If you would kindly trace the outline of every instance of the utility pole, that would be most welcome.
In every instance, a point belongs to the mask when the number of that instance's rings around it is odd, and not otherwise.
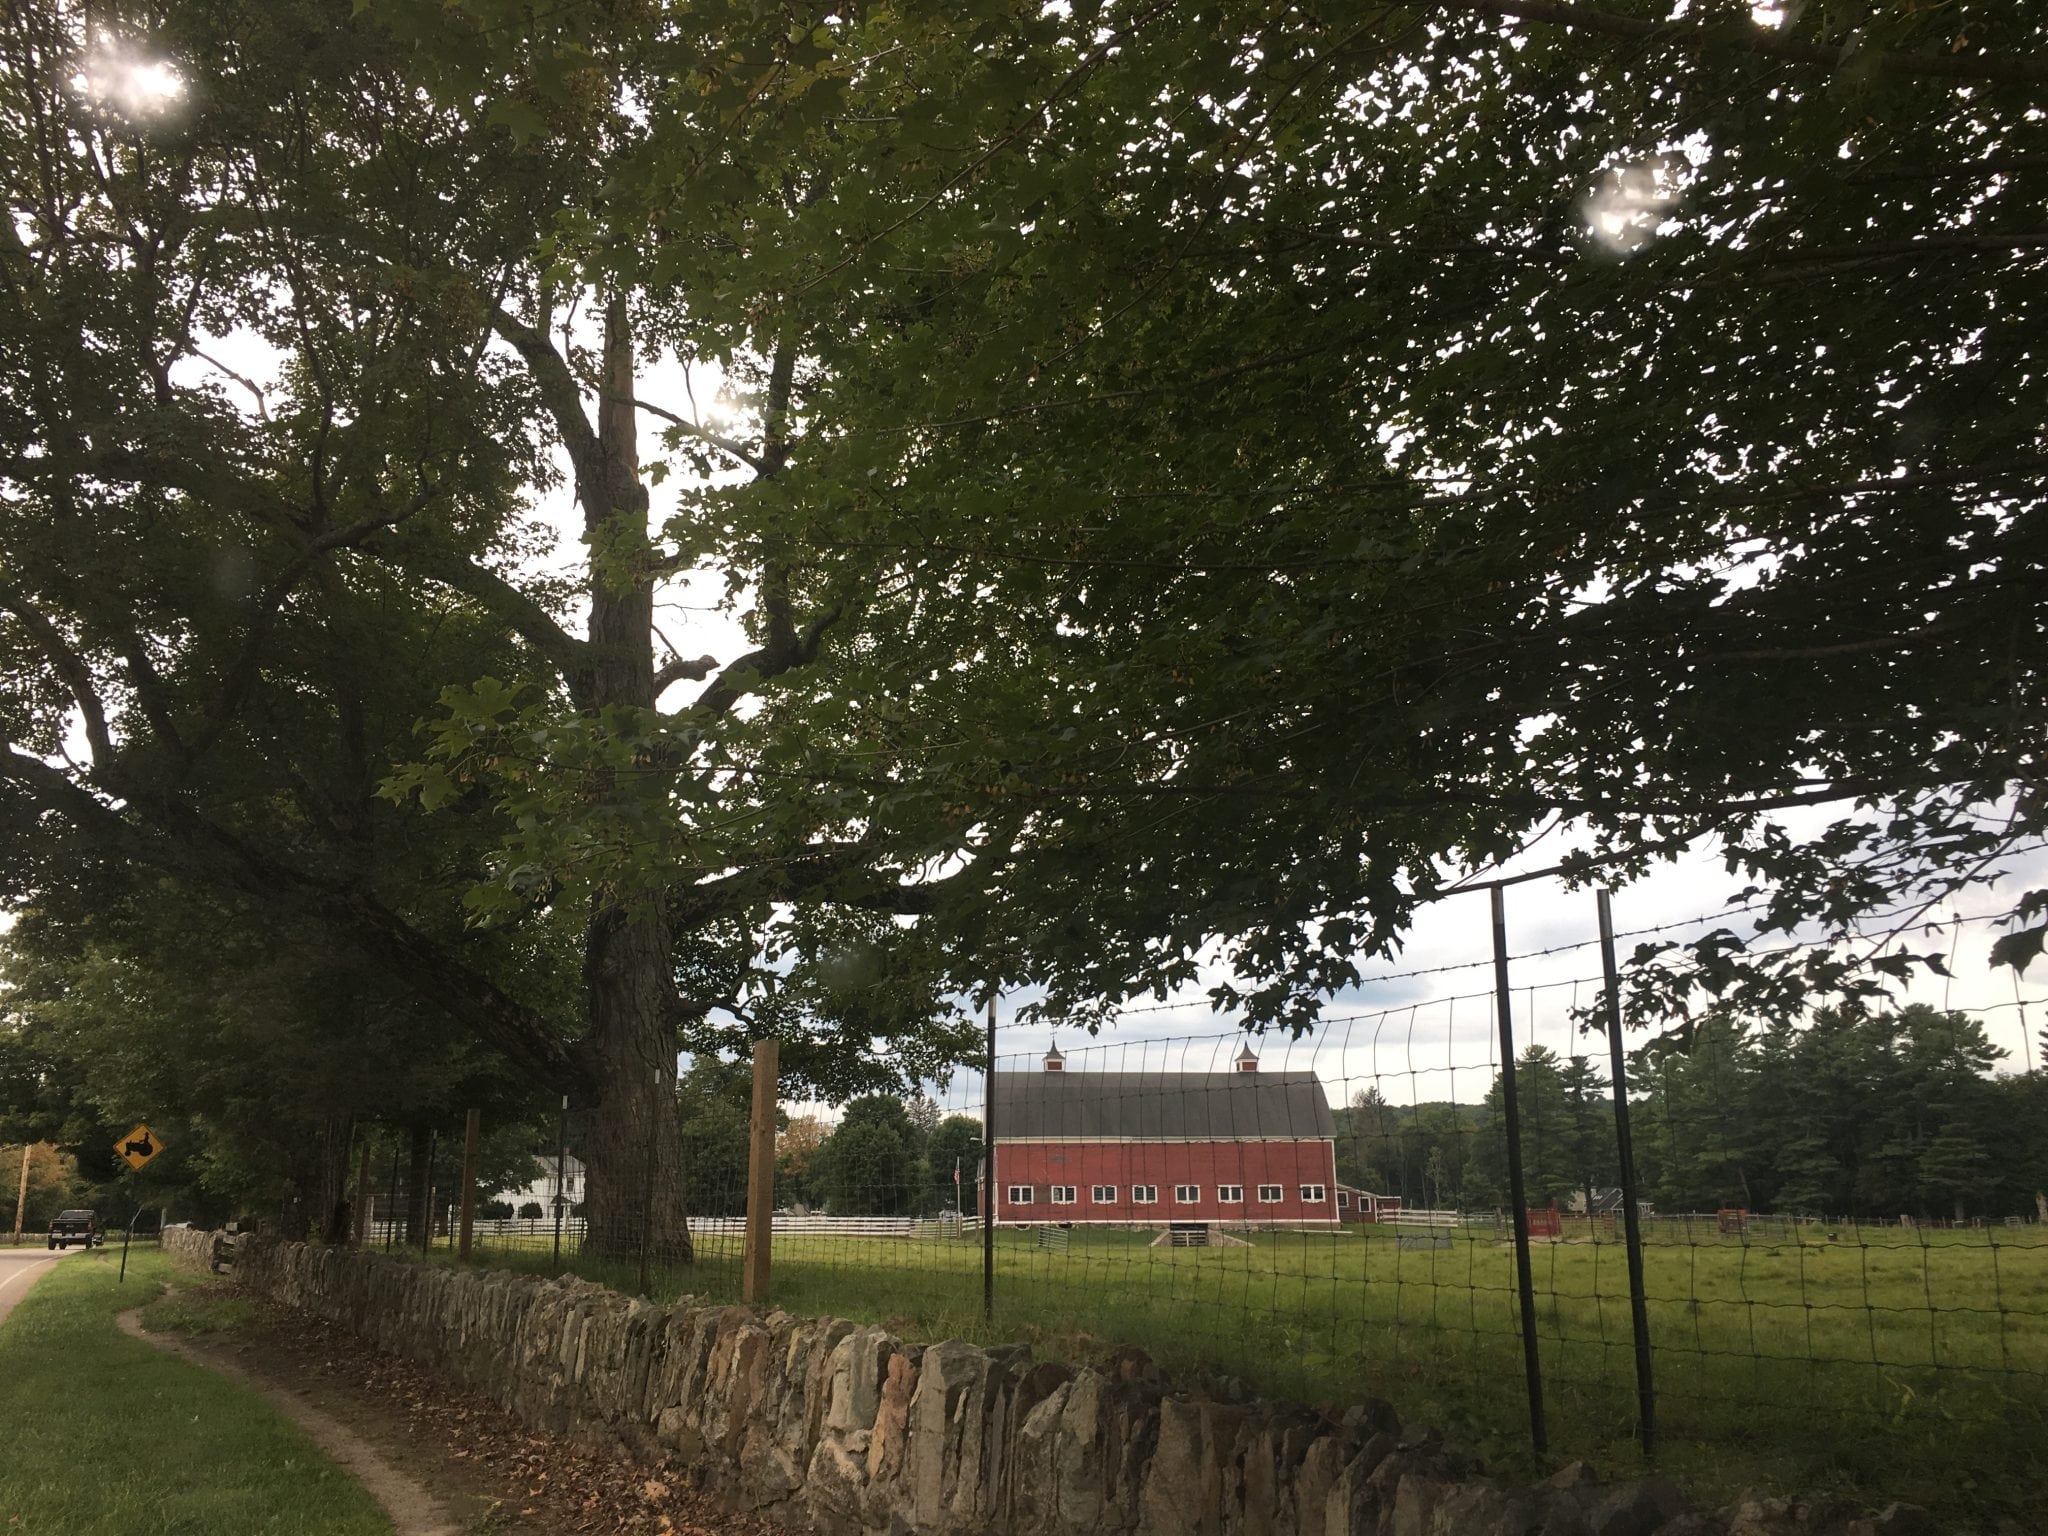
[[[35,1144],[25,1140],[23,1144],[16,1209],[14,1219],[13,1236],[18,1244],[23,1232],[31,1162]]]

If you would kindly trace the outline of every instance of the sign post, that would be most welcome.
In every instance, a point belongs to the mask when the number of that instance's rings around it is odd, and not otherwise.
[[[165,1146],[160,1138],[156,1137],[146,1123],[139,1123],[127,1135],[116,1142],[114,1150],[129,1166],[132,1173],[138,1173],[163,1152]],[[143,1208],[139,1203],[124,1230],[124,1238],[117,1283],[125,1283],[125,1272],[133,1228]]]
[[[143,1206],[137,1205],[130,1221],[124,1229],[124,1237],[117,1283],[125,1283],[125,1271],[133,1227],[138,1220]]]

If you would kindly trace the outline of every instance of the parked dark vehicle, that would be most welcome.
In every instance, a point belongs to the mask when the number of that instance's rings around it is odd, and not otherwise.
[[[105,1235],[95,1211],[82,1209],[62,1211],[51,1223],[49,1230],[48,1247],[53,1250],[81,1244],[89,1248],[104,1245]]]

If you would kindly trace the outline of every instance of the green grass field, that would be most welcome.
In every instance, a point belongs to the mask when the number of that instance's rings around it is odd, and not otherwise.
[[[115,1314],[146,1301],[173,1272],[153,1246],[131,1253],[126,1284],[116,1283],[118,1251],[101,1250],[67,1259],[40,1280],[0,1329],[0,1421],[8,1425],[6,1449],[0,1453],[0,1531],[18,1536],[388,1536],[392,1526],[367,1492],[252,1392],[117,1332]]]
[[[1988,1529],[2003,1515],[2048,1530],[2048,1228],[1959,1231],[1844,1230],[1835,1244],[1813,1227],[1766,1238],[1664,1233],[1645,1247],[1645,1270],[1663,1444],[1658,1463],[1708,1499],[1759,1486],[1955,1507],[1960,1494]],[[1456,1232],[1439,1248],[1421,1231],[1381,1227],[1334,1233],[1257,1232],[1249,1248],[1154,1249],[1150,1233],[1074,1231],[1064,1252],[1039,1248],[1030,1232],[999,1233],[994,1322],[983,1321],[980,1239],[777,1238],[773,1300],[788,1310],[882,1322],[912,1339],[1030,1340],[1044,1355],[1081,1361],[1133,1343],[1178,1374],[1227,1373],[1270,1393],[1328,1405],[1372,1394],[1481,1447],[1496,1464],[1526,1467],[1527,1421],[1512,1244],[1491,1233]],[[1625,1253],[1619,1241],[1536,1243],[1533,1275],[1553,1456],[1584,1456],[1617,1471],[1636,1467],[1634,1365]],[[705,1237],[695,1266],[654,1270],[656,1296],[737,1297],[738,1237]],[[544,1272],[552,1263],[547,1239],[494,1239],[484,1258]],[[577,1272],[632,1290],[638,1266],[576,1259]]]

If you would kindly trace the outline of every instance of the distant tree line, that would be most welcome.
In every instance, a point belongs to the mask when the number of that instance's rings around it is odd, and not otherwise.
[[[1916,1004],[1895,1012],[1825,1011],[1799,1026],[1709,1014],[1633,1053],[1630,1068],[1631,1119],[1642,1197],[1671,1212],[1741,1206],[1757,1212],[1825,1216],[1953,1218],[2035,1216],[2048,1185],[2048,1071],[1993,1072],[2003,1055],[1972,1016]],[[1343,1181],[1425,1207],[1483,1208],[1508,1204],[1507,1133],[1499,1074],[1480,1103],[1390,1104],[1376,1083],[1358,1090],[1339,1114],[1338,1174]],[[1590,1039],[1591,1051],[1566,1057],[1533,1045],[1516,1058],[1525,1186],[1532,1206],[1617,1184],[1619,1171],[1606,1054]]]
[[[848,1102],[836,1127],[815,1116],[781,1114],[776,1141],[775,1201],[779,1209],[799,1207],[836,1215],[931,1215],[955,1208],[955,1168],[960,1172],[959,1197],[963,1210],[974,1208],[976,1171],[981,1154],[981,1123],[968,1115],[945,1115],[930,1098],[874,1092]],[[686,1208],[692,1216],[738,1216],[745,1212],[749,1121],[745,1067],[706,1059],[685,1074],[679,1092]]]

